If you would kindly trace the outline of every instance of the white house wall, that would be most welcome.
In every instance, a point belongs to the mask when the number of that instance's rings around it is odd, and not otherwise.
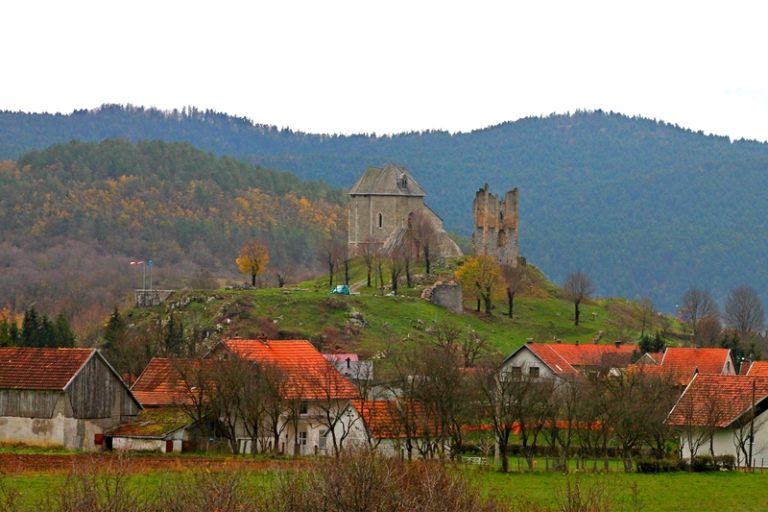
[[[764,468],[768,467],[768,411],[757,417],[755,421],[754,430],[755,439],[752,450],[754,466]],[[730,428],[728,429],[720,429],[713,435],[713,447],[715,455],[733,455],[738,461],[740,466],[746,466],[745,456],[736,448],[735,435],[736,429]],[[681,436],[680,441],[682,448],[682,454],[683,458],[691,459],[691,450],[684,438]],[[708,438],[698,449],[697,455],[710,455],[710,446]]]
[[[0,417],[0,442],[8,443],[50,447],[60,447],[68,449],[93,450],[101,449],[95,443],[95,435],[103,433],[106,428],[98,422],[67,417],[61,414],[51,418]]]
[[[526,346],[513,355],[504,365],[504,370],[511,371],[511,367],[521,367],[524,374],[526,374],[533,367],[539,367],[539,376],[543,378],[551,378],[555,376],[553,372]]]

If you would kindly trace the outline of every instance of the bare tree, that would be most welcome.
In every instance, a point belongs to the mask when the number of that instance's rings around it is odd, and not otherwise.
[[[360,247],[359,245],[358,253],[362,258],[365,264],[367,273],[367,283],[366,285],[369,289],[372,285],[372,274],[380,252],[372,239],[367,239]]]
[[[734,289],[730,294],[725,304],[724,319],[727,326],[737,332],[742,340],[748,339],[763,329],[765,317],[763,305],[755,290],[748,285],[742,285]]]
[[[350,399],[355,398],[352,385],[332,364],[328,363],[308,376],[309,387],[314,395],[313,405],[318,411],[317,418],[322,425],[328,430],[326,435],[330,435],[335,456],[339,457],[343,448],[343,443],[351,432],[359,416],[354,416],[351,412]]]
[[[718,316],[718,310],[716,304],[709,291],[694,287],[687,290],[683,295],[681,299],[681,304],[678,312],[682,320],[690,326],[694,342],[697,346],[699,342],[698,337],[699,333],[698,329],[699,323],[702,319],[712,316]]]
[[[338,270],[339,265],[347,260],[346,242],[340,237],[338,233],[332,232],[323,242],[323,250],[322,254],[328,269],[329,283],[329,288],[333,288],[335,275]]]
[[[580,306],[582,302],[589,299],[594,292],[594,287],[590,278],[584,272],[575,272],[568,275],[563,285],[563,289],[567,298],[574,303],[574,325],[578,326],[580,317]]]
[[[514,266],[508,265],[502,265],[502,274],[506,287],[506,291],[508,306],[508,314],[509,318],[513,318],[514,300],[516,293],[521,290],[525,283],[525,278],[526,276],[524,267],[521,265]]]
[[[697,328],[697,336],[698,346],[709,347],[719,347],[722,340],[723,329],[720,320],[717,316],[707,316],[698,321]]]
[[[431,273],[431,252],[437,241],[437,231],[434,224],[427,214],[422,211],[416,211],[411,214],[408,220],[410,237],[413,241],[415,250],[416,258],[423,254],[427,275]]]

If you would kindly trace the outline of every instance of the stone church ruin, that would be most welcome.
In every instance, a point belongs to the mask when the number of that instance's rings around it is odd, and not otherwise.
[[[463,254],[456,244],[443,229],[442,219],[424,203],[425,191],[406,169],[392,164],[387,164],[382,167],[369,167],[349,191],[350,198],[348,225],[348,251],[350,255],[357,255],[367,251],[388,253],[400,246],[410,229],[417,229],[412,225],[418,221],[429,224],[431,235],[434,239],[430,245],[431,253],[437,257],[458,257]]]

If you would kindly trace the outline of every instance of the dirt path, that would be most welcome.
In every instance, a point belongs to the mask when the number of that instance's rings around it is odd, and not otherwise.
[[[96,466],[103,469],[122,467],[129,472],[139,472],[157,470],[216,469],[220,470],[243,469],[264,471],[295,466],[296,461],[262,460],[255,460],[247,458],[225,458],[182,456],[121,456],[117,454],[75,454],[71,455],[57,454],[24,454],[0,453],[0,474],[15,474],[29,472],[65,472],[76,469]]]

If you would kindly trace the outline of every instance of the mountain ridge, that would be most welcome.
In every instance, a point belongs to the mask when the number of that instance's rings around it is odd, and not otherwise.
[[[763,254],[768,250],[768,242],[762,241],[768,205],[759,192],[768,186],[768,143],[740,140],[697,132],[659,121],[601,111],[523,119],[456,134],[435,130],[383,136],[350,135],[316,135],[252,123],[249,119],[193,109],[165,112],[149,108],[112,106],[55,117],[56,122],[46,126],[45,118],[0,112],[0,157],[14,157],[22,147],[45,142],[51,133],[61,138],[99,139],[108,136],[138,140],[144,138],[185,141],[217,155],[230,155],[266,167],[290,171],[303,179],[321,180],[335,187],[349,188],[366,167],[392,161],[408,168],[427,190],[427,202],[445,221],[446,228],[467,235],[471,233],[471,204],[474,191],[487,182],[497,193],[516,186],[520,189],[520,251],[558,283],[573,269],[592,274],[601,295],[651,296],[663,310],[674,310],[677,299],[689,286],[708,287],[721,301],[730,289],[747,282],[761,291],[768,290],[768,272],[760,269]]]

